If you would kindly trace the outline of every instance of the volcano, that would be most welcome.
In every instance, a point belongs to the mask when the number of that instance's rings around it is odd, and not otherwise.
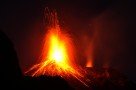
[[[74,46],[72,40],[72,39],[68,33],[64,32],[62,28],[60,27],[58,19],[57,14],[55,11],[51,12],[47,9],[46,17],[49,22],[48,26],[48,30],[44,38],[43,49],[42,54],[40,58],[39,63],[37,63],[30,68],[26,73],[27,74],[33,77],[34,81],[35,82],[40,81],[44,83],[42,80],[47,79],[48,79],[50,76],[53,83],[56,78],[56,76],[65,81],[69,83],[72,88],[79,90],[129,90],[133,88],[134,84],[129,81],[124,75],[113,69],[109,68],[95,68],[92,66],[92,62],[89,62],[87,66],[84,68],[82,68],[79,66],[74,62],[75,56],[74,52],[75,52]],[[53,79],[54,77],[54,81]]]
[[[83,72],[81,73],[82,70],[78,68],[81,68],[77,66],[74,61],[75,57],[74,52],[74,46],[72,42],[72,40],[69,36],[69,34],[63,32],[60,27],[58,19],[57,14],[55,11],[49,12],[48,7],[46,10],[47,11],[48,11],[46,14],[46,18],[48,18],[49,23],[48,27],[48,31],[45,36],[44,41],[42,54],[40,60],[40,62],[31,67],[26,73],[27,74],[31,75],[33,77],[42,76],[40,75],[55,76],[59,76],[65,79],[69,78],[69,75],[71,78],[71,76],[75,78],[83,84],[87,86],[87,85],[84,78]]]

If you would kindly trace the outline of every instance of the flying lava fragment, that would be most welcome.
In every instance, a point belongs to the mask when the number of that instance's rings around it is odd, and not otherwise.
[[[74,54],[74,47],[72,43],[72,40],[68,34],[63,32],[60,27],[59,24],[57,17],[57,13],[54,11],[55,12],[50,12],[46,13],[46,15],[49,21],[48,31],[45,36],[44,41],[43,49],[41,57],[40,62],[36,64],[27,71],[26,73],[31,73],[32,76],[48,75],[51,76],[61,76],[62,78],[66,78],[70,76],[72,76],[74,77],[81,82],[86,85],[86,84],[80,79],[84,77],[83,74],[80,73],[78,68],[77,67],[74,62],[75,55]]]

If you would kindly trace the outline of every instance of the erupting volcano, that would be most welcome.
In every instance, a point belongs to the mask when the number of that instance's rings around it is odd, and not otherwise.
[[[74,47],[72,43],[72,39],[70,38],[68,34],[63,32],[60,27],[59,24],[57,17],[57,13],[54,11],[55,12],[47,13],[46,14],[46,15],[49,21],[48,31],[46,35],[45,36],[44,44],[42,54],[42,56],[39,63],[30,68],[26,73],[30,73],[33,76],[47,75],[50,76],[61,76],[62,78],[66,78],[70,76],[72,76],[81,82],[86,85],[82,80],[81,78],[85,77],[80,73],[79,68],[75,65],[74,60],[75,57],[74,52]]]

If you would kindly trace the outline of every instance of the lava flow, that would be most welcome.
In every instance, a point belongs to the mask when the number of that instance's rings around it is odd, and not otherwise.
[[[61,76],[62,78],[66,78],[70,76],[72,76],[79,80],[81,82],[86,85],[86,84],[80,79],[84,77],[83,74],[80,73],[79,70],[73,61],[74,61],[74,50],[72,42],[72,40],[67,33],[62,32],[61,27],[60,29],[59,23],[57,18],[57,14],[56,12],[52,12],[47,14],[49,22],[48,32],[47,33],[45,37],[45,40],[43,49],[42,56],[39,63],[35,65],[26,72],[27,73],[31,73],[32,76],[48,75],[51,76]]]

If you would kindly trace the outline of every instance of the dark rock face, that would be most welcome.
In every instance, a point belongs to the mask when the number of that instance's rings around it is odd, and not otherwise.
[[[46,90],[44,89],[49,90],[55,90],[53,89],[60,90],[70,90],[74,89],[70,86],[69,85],[65,80],[58,76],[53,77],[51,76],[47,76],[33,77],[26,76],[26,78],[25,76],[22,83],[24,83],[21,85],[25,85],[23,87],[24,90],[33,90],[31,89],[38,90]]]
[[[14,88],[15,88],[18,83],[19,85],[19,83],[21,79],[22,75],[19,65],[17,56],[16,52],[12,43],[9,39],[4,33],[0,31],[0,78],[1,86],[6,87],[4,88],[8,88],[8,86],[10,86]]]

